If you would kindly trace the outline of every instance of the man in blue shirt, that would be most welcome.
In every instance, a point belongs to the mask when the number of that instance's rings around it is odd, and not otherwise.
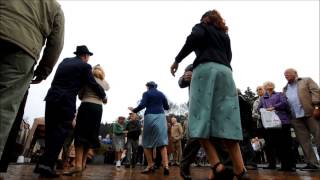
[[[320,99],[320,90],[317,84],[310,78],[302,78],[298,77],[297,70],[290,68],[285,71],[284,75],[288,82],[284,88],[284,92],[288,99],[289,104],[291,108],[292,116],[293,116],[292,123],[298,141],[302,147],[307,165],[301,169],[310,170],[319,169],[319,163],[316,156],[312,146],[310,133],[312,134],[319,153],[320,149],[320,121],[315,119],[314,114],[319,111]]]

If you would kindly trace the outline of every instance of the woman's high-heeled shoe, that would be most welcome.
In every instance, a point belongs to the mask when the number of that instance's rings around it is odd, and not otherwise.
[[[233,180],[234,175],[232,170],[231,169],[227,169],[225,168],[222,170],[218,172],[217,169],[217,167],[220,165],[224,165],[220,162],[216,163],[212,168],[211,166],[211,169],[213,173],[214,177],[213,179],[208,178],[208,180]]]
[[[151,166],[146,168],[140,173],[145,174],[151,173],[155,172],[154,166]]]
[[[164,167],[164,173],[162,173],[166,176],[170,175],[169,174],[169,168],[168,167]]]

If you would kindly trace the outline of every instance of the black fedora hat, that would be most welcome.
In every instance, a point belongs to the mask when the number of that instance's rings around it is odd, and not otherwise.
[[[89,54],[91,57],[93,54],[93,53],[89,51],[87,47],[84,45],[80,45],[82,46],[77,46],[76,51],[73,53],[77,55]]]

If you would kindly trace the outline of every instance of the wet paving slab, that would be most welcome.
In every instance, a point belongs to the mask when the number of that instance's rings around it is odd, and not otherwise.
[[[51,179],[74,180],[140,180],[182,180],[179,173],[179,167],[175,166],[170,167],[170,176],[164,176],[162,167],[151,174],[140,174],[144,167],[140,166],[136,166],[135,168],[128,168],[122,167],[118,169],[113,165],[88,165],[88,166],[81,176],[64,176],[62,175],[58,178],[51,178]],[[249,175],[252,180],[320,180],[320,170],[316,171],[304,171],[298,170],[295,172],[285,172],[274,170],[265,170],[260,168],[257,170],[248,170]],[[9,168],[7,173],[2,173],[0,179],[9,180],[44,180],[49,178],[38,177],[39,175],[33,173],[34,165],[30,164],[11,164]],[[193,180],[203,180],[207,179],[208,172],[210,171],[209,167],[191,167],[191,173]]]

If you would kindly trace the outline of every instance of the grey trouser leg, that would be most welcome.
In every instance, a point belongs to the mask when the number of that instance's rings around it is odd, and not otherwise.
[[[315,144],[319,147],[320,143],[320,121],[318,121],[309,117],[303,117],[305,118],[301,118],[292,120],[292,124],[294,128],[297,139],[301,146],[303,150],[305,158],[306,163],[317,164],[318,164],[318,160],[317,159],[314,151],[312,145],[310,134],[312,134],[315,140]]]
[[[131,139],[127,139],[127,160],[129,164],[131,164],[132,156],[132,140]]]
[[[134,165],[136,164],[137,158],[138,144],[138,140],[128,139],[127,146],[128,151],[127,152],[127,157],[129,164]]]
[[[1,158],[5,144],[14,121],[18,111],[21,102],[33,76],[33,67],[35,63],[35,60],[25,52],[21,50],[10,54],[5,52],[0,52],[0,156]]]

